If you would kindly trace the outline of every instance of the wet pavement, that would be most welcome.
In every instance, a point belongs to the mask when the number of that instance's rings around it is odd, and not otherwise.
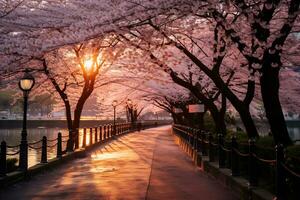
[[[230,191],[215,180],[211,178],[194,166],[192,160],[174,143],[174,138],[170,133],[170,126],[164,126],[130,134],[121,137],[99,148],[85,158],[78,159],[61,166],[56,169],[34,177],[30,181],[18,183],[10,188],[0,192],[0,200],[25,200],[30,199],[37,200],[56,199],[63,200],[67,199],[78,200],[92,200],[96,199],[111,200],[137,200],[141,199],[158,200],[230,200],[236,199]]]

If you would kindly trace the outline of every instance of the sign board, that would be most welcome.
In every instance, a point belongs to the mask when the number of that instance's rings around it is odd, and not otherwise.
[[[193,105],[188,105],[189,113],[203,113],[204,111],[204,104],[191,104]]]
[[[182,109],[178,108],[173,108],[174,113],[182,113],[183,112]]]

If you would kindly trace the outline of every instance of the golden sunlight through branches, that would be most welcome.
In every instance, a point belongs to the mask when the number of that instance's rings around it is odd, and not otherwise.
[[[94,65],[95,67],[95,63],[90,57],[88,60],[87,58],[84,62],[84,66],[86,71],[89,72],[93,71]]]

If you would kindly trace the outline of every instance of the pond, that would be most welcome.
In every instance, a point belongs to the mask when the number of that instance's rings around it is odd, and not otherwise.
[[[28,133],[27,140],[28,138],[28,143],[33,143],[41,140],[43,136],[46,136],[48,140],[56,140],[48,143],[47,154],[48,159],[55,158],[56,156],[56,141],[59,132],[61,132],[63,137],[62,140],[67,141],[68,138],[63,136],[68,136],[68,132],[67,129],[53,128],[46,128],[43,127],[39,128],[28,129],[27,133]],[[7,145],[11,146],[15,146],[20,144],[21,136],[21,129],[0,129],[0,141],[6,141]],[[28,166],[30,167],[39,163],[41,159],[41,149],[37,149],[29,148],[28,153]],[[79,141],[80,147],[82,146],[83,134],[83,129],[79,130],[80,134]],[[7,153],[13,153],[18,151],[19,147],[11,149],[12,148],[7,148]],[[42,143],[40,143],[29,146],[36,148],[40,148]],[[7,156],[7,158],[19,158],[19,154],[15,155]],[[89,131],[87,131],[87,137],[86,142],[88,146],[89,143]],[[65,150],[66,146],[66,142],[63,142],[62,145],[62,149]]]

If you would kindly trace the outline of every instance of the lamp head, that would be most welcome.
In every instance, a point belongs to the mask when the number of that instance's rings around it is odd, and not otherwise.
[[[132,103],[131,99],[128,99],[127,101],[127,105],[130,106],[132,105]]]
[[[117,101],[115,99],[112,103],[112,106],[115,107],[117,106]]]
[[[26,69],[23,77],[20,79],[19,84],[20,89],[25,92],[29,92],[33,87],[35,83],[34,77],[30,74],[28,69]]]

